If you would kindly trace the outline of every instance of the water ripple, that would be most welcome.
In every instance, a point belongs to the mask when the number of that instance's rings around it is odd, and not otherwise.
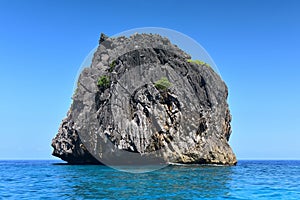
[[[149,173],[135,174],[117,171],[108,167],[91,165],[74,166],[70,165],[55,165],[54,163],[59,161],[0,161],[0,197],[4,198],[19,199],[131,199],[192,199],[196,198],[209,199],[300,199],[300,161],[240,161],[238,165],[233,167],[216,166],[182,165],[171,166],[155,171]]]

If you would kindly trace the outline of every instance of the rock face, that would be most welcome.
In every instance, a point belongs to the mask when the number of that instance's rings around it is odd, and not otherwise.
[[[90,163],[109,164],[188,163],[236,165],[237,160],[228,143],[231,132],[231,117],[227,102],[228,91],[226,85],[210,66],[204,63],[190,62],[190,56],[174,45],[166,38],[151,34],[135,34],[129,37],[107,38],[103,33],[101,35],[98,48],[94,55],[91,66],[84,69],[80,75],[72,104],[66,118],[62,122],[56,137],[52,140],[53,154],[71,164],[86,164]]]

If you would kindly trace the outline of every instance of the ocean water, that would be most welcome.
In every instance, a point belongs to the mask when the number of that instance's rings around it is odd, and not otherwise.
[[[105,166],[87,165],[61,165],[59,161],[0,161],[0,198],[5,199],[300,199],[300,161],[239,161],[238,165],[230,167],[226,166],[207,166],[193,165],[169,166],[159,170],[146,173],[132,173],[122,172]]]

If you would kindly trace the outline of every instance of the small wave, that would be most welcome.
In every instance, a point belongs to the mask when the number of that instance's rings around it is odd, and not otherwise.
[[[166,164],[170,165],[179,166],[188,166],[189,164],[178,163],[169,162]]]
[[[177,163],[169,162],[166,164],[173,166],[210,166],[219,167],[223,167],[227,165],[215,164],[194,164],[196,163],[191,164]]]

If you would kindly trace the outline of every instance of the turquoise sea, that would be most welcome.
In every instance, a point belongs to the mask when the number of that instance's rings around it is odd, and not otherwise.
[[[105,166],[87,165],[62,165],[60,161],[55,161],[0,161],[0,197],[3,199],[300,199],[300,161],[239,161],[238,165],[233,167],[223,166],[208,166],[192,165],[170,166],[154,171],[146,173],[134,173],[122,172]]]

